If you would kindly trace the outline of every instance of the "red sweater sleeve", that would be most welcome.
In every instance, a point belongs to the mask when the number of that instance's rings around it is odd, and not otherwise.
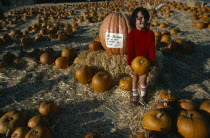
[[[154,32],[152,32],[150,44],[149,55],[150,61],[151,59],[152,63],[153,65],[155,61],[155,37]]]
[[[131,65],[131,61],[133,60],[134,53],[135,55],[134,48],[134,44],[131,34],[131,32],[128,36],[128,41],[127,54],[127,64],[130,65]]]

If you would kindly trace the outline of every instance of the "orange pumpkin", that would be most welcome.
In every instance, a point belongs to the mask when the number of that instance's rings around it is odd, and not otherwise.
[[[195,111],[191,111],[183,110],[180,114],[177,121],[177,125],[178,131],[183,137],[188,138],[206,138],[210,135],[209,126],[206,121],[201,114]]]
[[[162,112],[159,110],[150,110],[144,114],[143,119],[143,124],[145,128],[149,130],[154,131],[160,134],[166,134],[170,131],[171,127],[171,123],[172,123],[171,119],[166,113]]]
[[[76,69],[75,74],[75,76],[78,81],[79,82],[83,84],[87,84],[91,82],[93,75],[91,69],[87,66],[85,65],[80,68]]]
[[[70,60],[74,58],[75,56],[75,51],[71,48],[64,48],[61,53],[61,57],[66,57],[70,59]]]
[[[178,103],[182,109],[189,110],[195,110],[196,108],[195,104],[190,100],[188,99],[182,99],[178,101]]]
[[[101,43],[97,41],[93,41],[89,43],[88,46],[90,51],[96,51],[100,49],[101,45]]]
[[[30,119],[29,119],[28,123],[28,127],[33,128],[36,126],[47,126],[47,118],[45,116],[39,115],[37,115],[35,116]]]
[[[205,111],[209,113],[210,115],[210,100],[206,101],[205,101],[200,105],[200,109]]]
[[[90,132],[84,137],[87,138],[102,138],[102,135],[97,132]]]
[[[92,79],[92,85],[93,89],[97,92],[103,92],[107,90],[111,87],[112,83],[112,81],[111,77],[108,73],[104,72],[99,72],[95,74]]]
[[[162,100],[163,99],[164,101],[171,102],[172,102],[176,100],[176,97],[173,92],[169,91],[161,91],[159,94]]]
[[[107,16],[106,16],[102,23],[100,27],[99,34],[100,39],[101,43],[105,50],[111,53],[116,54],[123,54],[127,53],[127,44],[128,34],[131,30],[131,26],[129,24],[129,18],[127,14],[117,13],[111,13]],[[122,37],[122,42],[120,46],[116,48],[114,45],[116,43],[109,43],[108,39],[112,39],[113,35],[109,33],[113,33],[119,35],[119,37]]]
[[[137,56],[132,62],[131,65],[132,69],[136,74],[140,75],[147,74],[149,72],[151,65],[150,60],[145,57],[141,56]]]
[[[169,43],[171,39],[170,35],[168,35],[166,34],[162,36],[160,42]]]
[[[23,37],[21,40],[21,44],[24,46],[28,46],[32,44],[33,43],[33,39],[29,37]]]
[[[17,128],[20,127],[25,126],[27,122],[27,118],[25,114],[19,111],[11,111],[9,112],[8,112],[1,117],[0,120],[0,134],[7,134],[8,132],[11,133]]]
[[[24,126],[23,127],[19,127],[12,133],[11,138],[24,138],[26,135],[30,130],[28,127]]]
[[[54,61],[54,59],[51,54],[47,53],[43,53],[40,57],[40,62],[43,64],[48,64],[49,65],[53,63]]]
[[[40,104],[39,109],[39,113],[43,115],[50,116],[50,115],[54,115],[58,112],[58,108],[55,102],[53,101],[46,101],[48,102],[44,102]]]
[[[129,91],[131,91],[132,87],[132,78],[130,77],[122,77],[124,78],[120,79],[119,83],[119,87],[124,90]]]
[[[26,134],[25,138],[52,138],[53,136],[51,130],[46,127],[41,126],[37,126],[33,128]]]
[[[56,59],[55,62],[55,67],[58,69],[63,69],[68,67],[69,65],[69,58],[65,57],[60,57]]]

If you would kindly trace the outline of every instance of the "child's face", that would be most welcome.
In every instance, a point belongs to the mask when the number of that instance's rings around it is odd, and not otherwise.
[[[138,12],[137,14],[136,23],[136,27],[138,30],[142,30],[142,29],[146,28],[148,21],[149,20],[145,19],[141,12]]]

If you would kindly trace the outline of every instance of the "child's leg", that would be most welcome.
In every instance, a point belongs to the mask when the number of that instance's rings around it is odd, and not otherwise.
[[[134,74],[131,74],[132,78],[132,93],[133,99],[132,97],[132,102],[134,106],[137,106],[139,98],[138,89],[138,83],[137,85],[138,79],[138,75]]]
[[[143,76],[142,74],[139,78],[140,86],[140,100],[141,104],[145,105],[146,103],[145,102],[145,98],[147,91],[147,81],[146,83],[147,79],[147,76],[149,75],[145,74]]]

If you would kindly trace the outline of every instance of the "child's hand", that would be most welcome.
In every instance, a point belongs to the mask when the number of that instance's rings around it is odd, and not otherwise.
[[[130,72],[130,74],[135,75],[137,75],[132,69],[130,65],[127,66]]]

